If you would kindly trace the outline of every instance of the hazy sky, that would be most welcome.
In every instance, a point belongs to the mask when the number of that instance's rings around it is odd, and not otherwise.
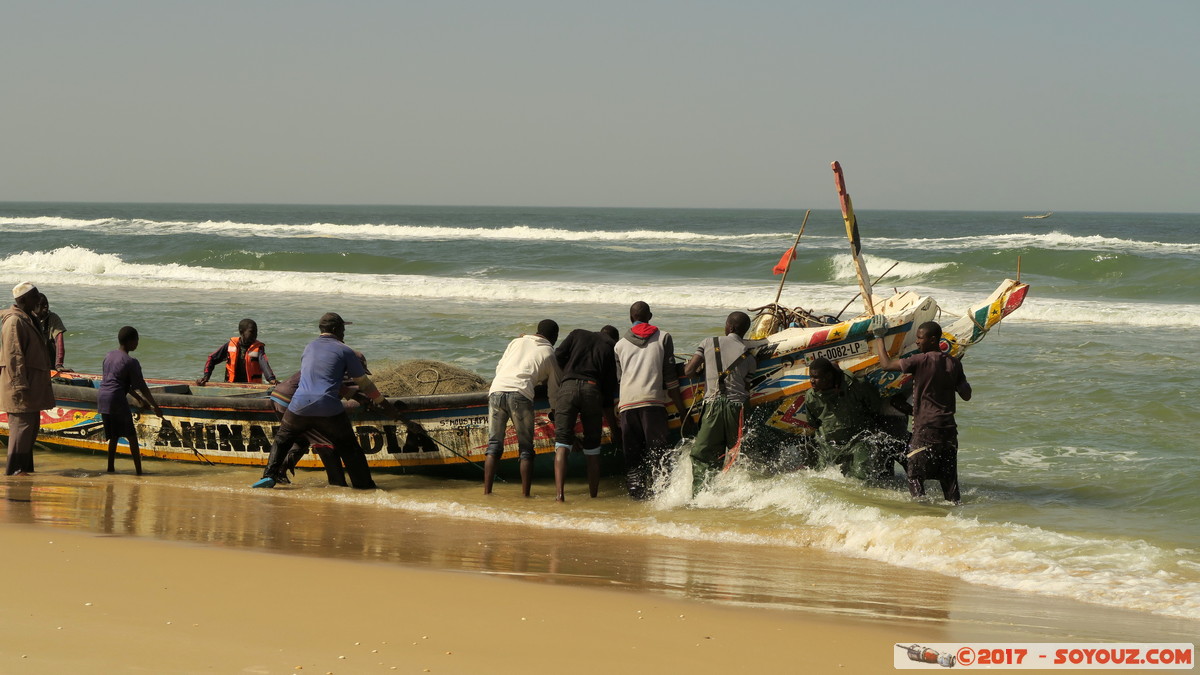
[[[6,0],[0,7],[0,201],[137,201],[837,208],[829,162],[840,159],[858,208],[1200,212],[1200,1],[753,1],[362,1],[244,0],[220,2]]]

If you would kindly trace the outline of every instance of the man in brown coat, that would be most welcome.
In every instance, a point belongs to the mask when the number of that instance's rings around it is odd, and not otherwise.
[[[34,472],[33,446],[40,428],[41,411],[55,407],[55,402],[50,377],[52,362],[43,337],[32,318],[40,294],[31,282],[22,282],[13,288],[14,305],[0,313],[0,411],[6,412],[9,430],[6,475],[19,475]]]

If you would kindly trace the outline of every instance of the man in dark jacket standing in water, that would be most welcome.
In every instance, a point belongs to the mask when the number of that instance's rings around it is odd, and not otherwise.
[[[578,419],[583,429],[582,451],[585,458],[590,497],[597,497],[600,474],[600,455],[603,420],[608,419],[614,441],[620,437],[613,408],[618,389],[614,350],[615,343],[620,337],[615,327],[606,325],[598,333],[581,329],[573,330],[556,350],[556,360],[563,375],[557,396],[553,402],[556,434],[555,455],[556,501],[564,501],[565,476],[568,455],[575,442],[574,430]]]
[[[616,344],[615,350],[620,389],[618,408],[627,472],[626,482],[629,495],[638,500],[649,498],[656,471],[668,472],[669,427],[666,404],[672,401],[681,415],[686,411],[679,389],[678,375],[675,368],[673,343],[671,335],[650,324],[652,314],[647,303],[638,300],[630,308],[631,327]]]
[[[898,360],[892,359],[887,353],[883,342],[887,332],[887,324],[881,323],[873,328],[875,349],[882,369],[912,374],[913,383],[914,411],[912,438],[909,445],[907,472],[910,493],[914,498],[925,496],[924,481],[932,477],[940,482],[945,499],[956,504],[961,503],[957,474],[957,428],[955,418],[957,393],[965,402],[972,398],[972,389],[965,376],[960,360],[941,351],[942,326],[929,320],[918,327],[916,339],[918,354]]]

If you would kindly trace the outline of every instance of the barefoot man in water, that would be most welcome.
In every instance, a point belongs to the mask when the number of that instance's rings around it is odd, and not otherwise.
[[[960,360],[941,351],[942,326],[929,320],[918,327],[916,339],[919,354],[897,360],[888,355],[883,343],[888,329],[885,323],[872,329],[876,338],[873,342],[882,369],[911,374],[913,381],[914,411],[912,436],[909,444],[907,474],[910,493],[914,498],[925,496],[924,479],[933,478],[940,482],[945,499],[956,504],[961,503],[957,474],[957,428],[955,418],[957,393],[965,402],[972,398],[972,389],[965,376]]]
[[[520,472],[523,496],[530,497],[534,457],[534,422],[533,403],[535,387],[546,383],[550,401],[555,401],[561,375],[553,348],[559,336],[559,325],[551,319],[544,319],[537,325],[537,334],[522,335],[510,342],[498,364],[488,397],[489,415],[489,438],[485,456],[484,494],[491,494],[498,463],[504,451],[508,423],[511,418],[518,442]]]
[[[556,501],[565,501],[565,478],[568,455],[576,441],[574,433],[577,420],[581,422],[583,430],[582,450],[585,460],[590,497],[598,496],[601,443],[603,420],[608,419],[614,440],[620,438],[614,408],[618,387],[614,351],[615,342],[621,337],[615,327],[607,325],[597,332],[578,329],[571,332],[555,352],[562,379],[558,395],[554,401],[556,438],[555,453],[555,471]]]

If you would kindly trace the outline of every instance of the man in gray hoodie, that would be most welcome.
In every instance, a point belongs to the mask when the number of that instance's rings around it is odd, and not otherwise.
[[[670,468],[668,463],[670,447],[667,402],[673,402],[681,415],[685,408],[680,392],[671,335],[650,324],[652,314],[647,303],[638,300],[630,308],[631,327],[615,345],[615,354],[620,390],[617,409],[621,428],[626,466],[626,485],[630,497],[640,500],[650,497],[655,471],[665,472]]]

